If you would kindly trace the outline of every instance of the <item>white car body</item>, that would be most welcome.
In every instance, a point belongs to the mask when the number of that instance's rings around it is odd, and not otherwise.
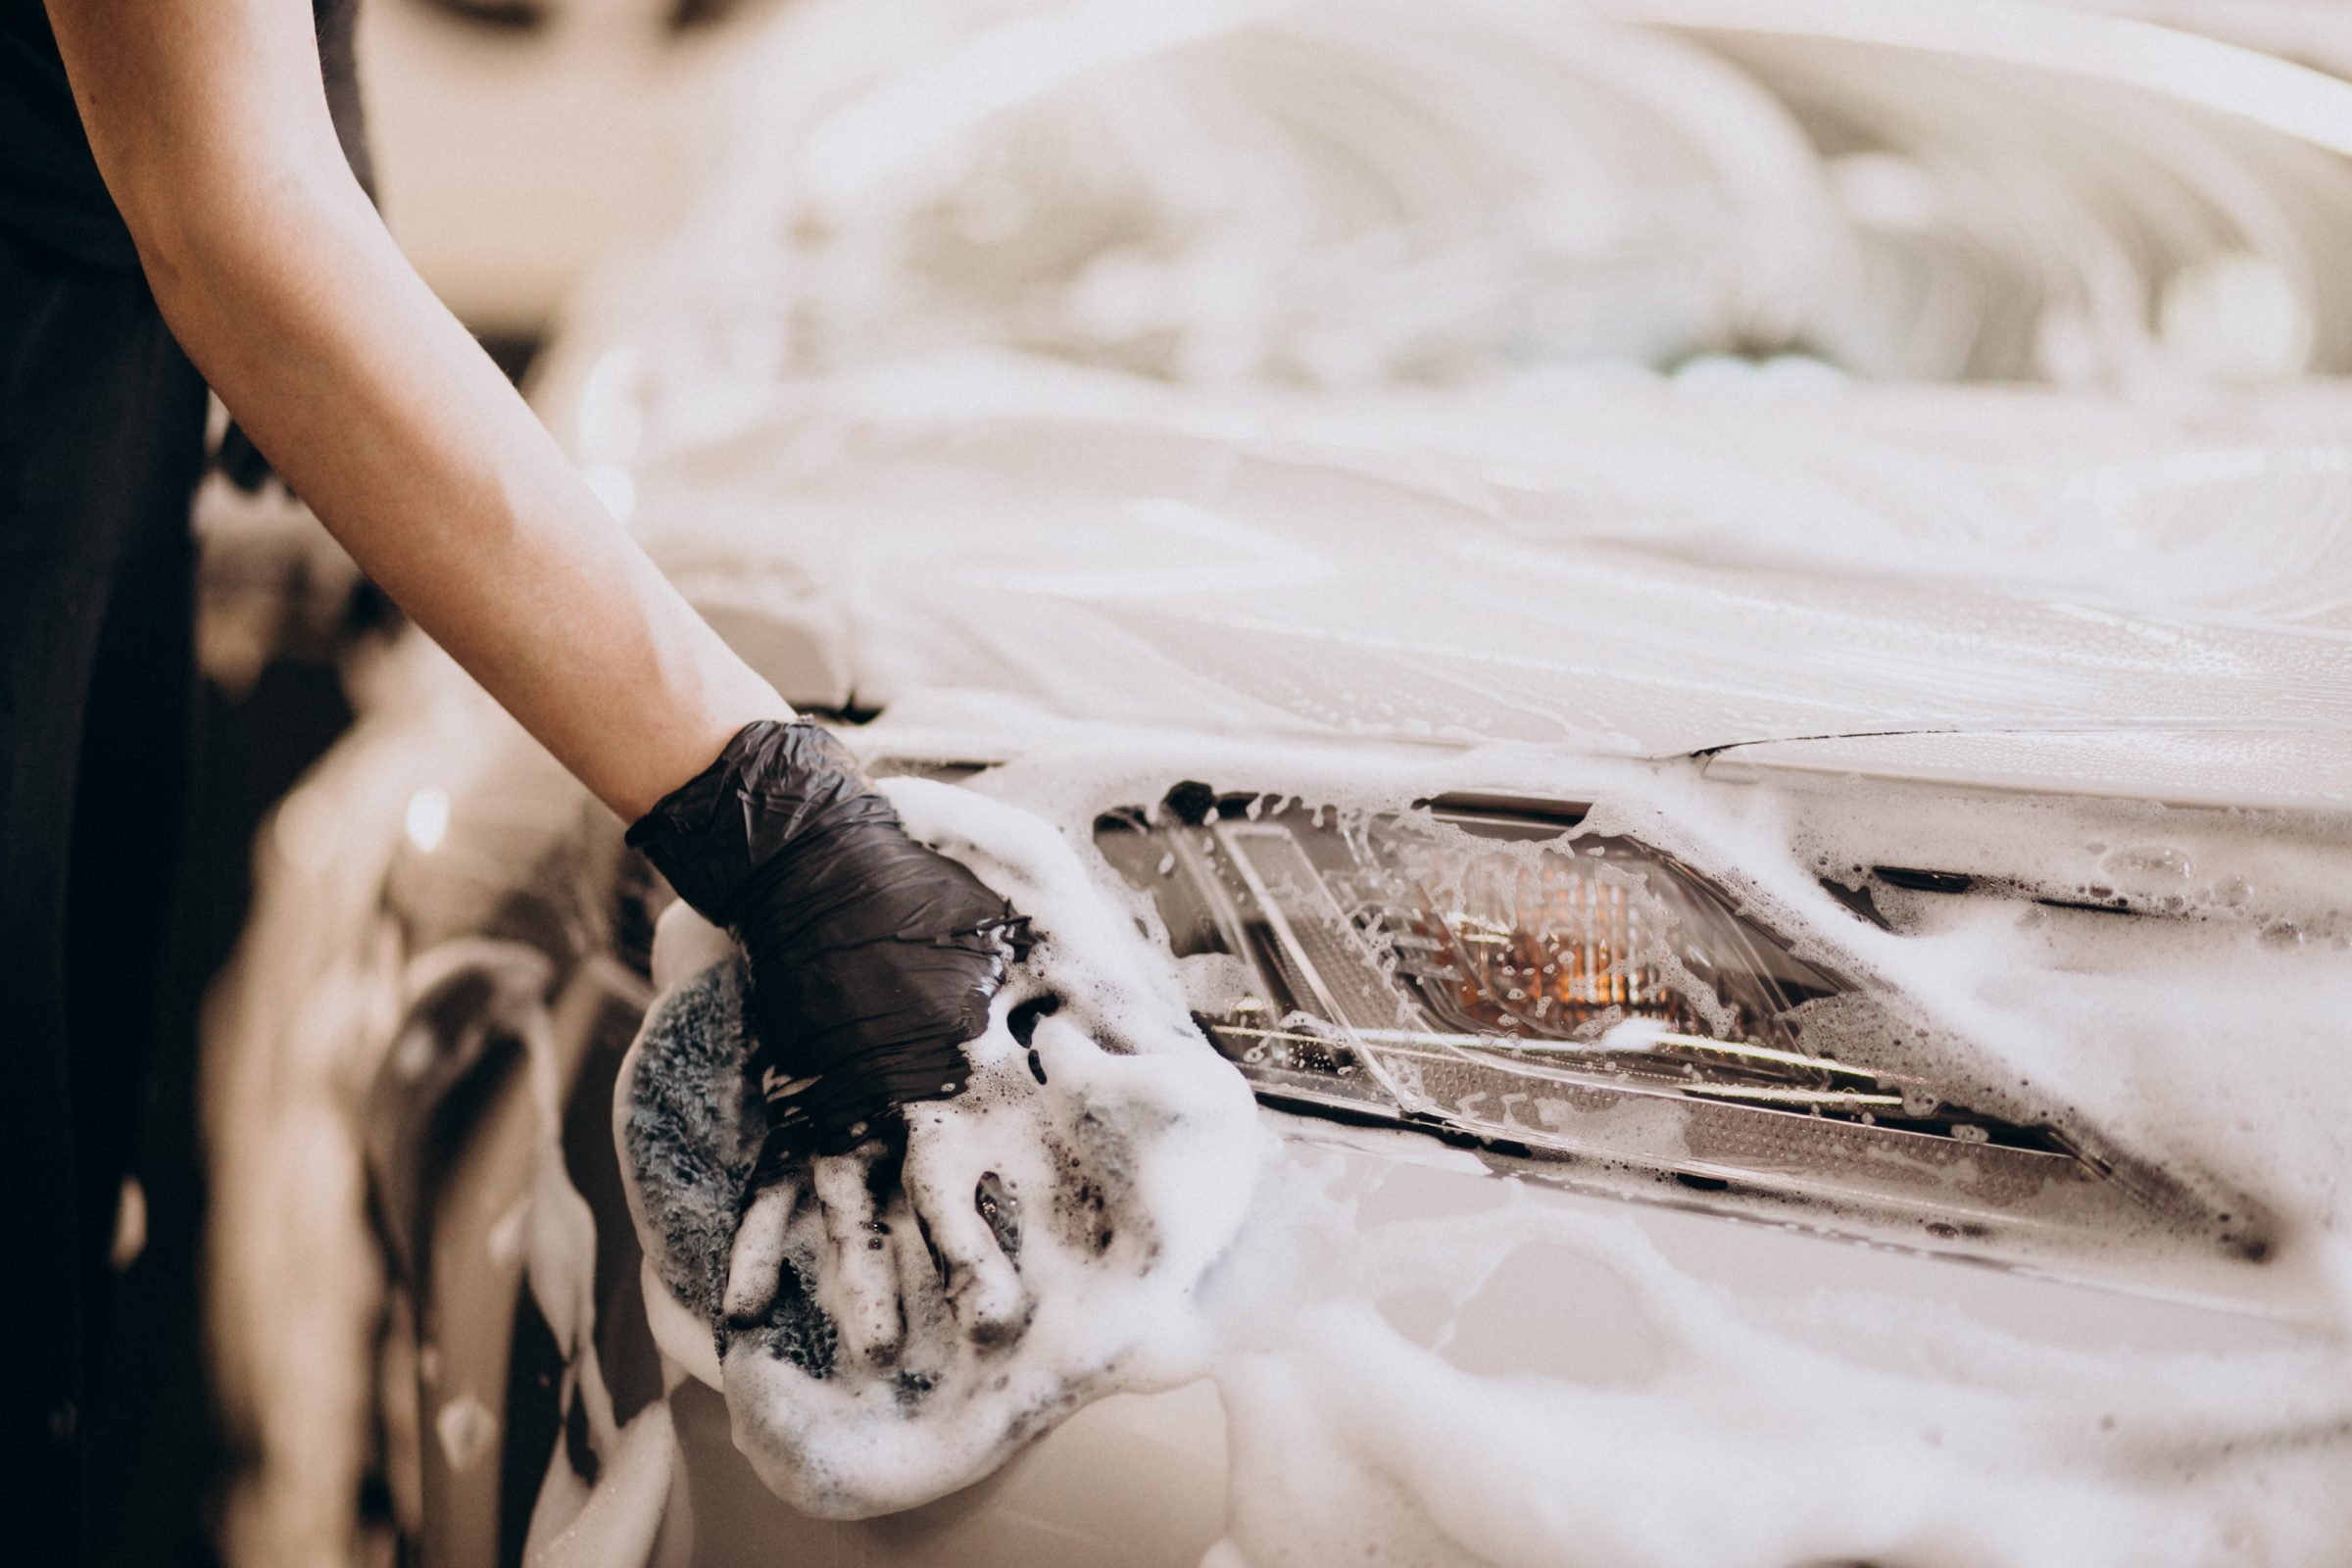
[[[1626,1270],[1658,1266],[1719,1287],[1802,1353],[1873,1368],[1937,1339],[2042,1347],[2066,1370],[2025,1421],[2061,1420],[2135,1366],[2338,1364],[2331,1210],[2287,1207],[2341,1135],[2304,1097],[2346,996],[2347,671],[2327,622],[2256,624],[2233,610],[2132,612],[1978,577],[1967,587],[1706,559],[1686,474],[1614,448],[1621,399],[1552,411],[1595,445],[1553,469],[1606,488],[1638,533],[1647,473],[1673,509],[1672,544],[1524,525],[1575,494],[1433,438],[1408,449],[1393,405],[1352,425],[1319,403],[1304,438],[1271,406],[1210,424],[1186,397],[1116,419],[1004,412],[1014,368],[993,368],[989,411],[900,413],[870,384],[809,390],[779,428],[676,459],[641,490],[642,531],[691,594],[800,702],[843,709],[888,678],[882,717],[844,732],[882,766],[944,771],[1069,826],[1185,780],[1397,811],[1433,795],[1589,803],[1730,887],[1779,932],[1926,993],[1988,1076],[2022,1063],[2133,1156],[2195,1168],[2272,1207],[2235,1251],[2131,1217],[2047,1233],[1994,1204],[1862,1214],[1670,1136],[1592,1158],[1272,1108],[1289,1185],[1331,1187],[1330,1274],[1274,1298],[1305,1318],[1347,1308],[1391,1324],[1395,1354],[1430,1356],[1473,1379],[1550,1378],[1589,1396],[1658,1374],[1661,1298]],[[480,1561],[518,1531],[514,1475],[539,1482],[554,1419],[520,1412],[528,1244],[545,1092],[564,1086],[572,1159],[598,1159],[599,1099],[647,991],[610,953],[618,829],[426,650],[411,647],[384,676],[405,686],[279,814],[272,898],[246,957],[282,985],[309,940],[333,957],[303,991],[306,1029],[345,1008],[343,1073],[371,1074],[370,1152],[421,1332],[410,1496],[430,1561]],[[1090,1408],[976,1491],[866,1524],[804,1520],[767,1494],[730,1445],[717,1396],[689,1382],[673,1396],[676,1465],[646,1466],[638,1514],[670,1521],[661,1561],[1196,1562],[1256,1492],[1207,1384]],[[608,1376],[643,1397],[662,1381],[639,1329],[627,1223],[608,1186],[594,1215]],[[1373,1230],[1488,1213],[1505,1200],[1525,1234],[1468,1278],[1434,1245],[1426,1273]],[[1787,467],[1842,467],[1853,441],[1837,395],[1773,412]],[[2031,984],[1906,958],[2017,921],[2034,919]],[[494,1075],[464,1122],[423,1130],[505,1035],[545,1053],[554,1076]],[[2331,1447],[2239,1470],[2216,1458],[2200,1486],[2297,1489],[2343,1462]],[[2013,433],[2047,394],[1954,394],[1932,411],[1947,444],[1978,416]],[[1682,394],[1643,408],[1645,429],[1708,428],[1724,409]],[[1807,883],[1845,866],[1876,896],[1882,930]],[[2056,495],[2111,458],[2076,441],[2040,459]],[[2179,1005],[2110,1020],[2099,1009],[2164,984]],[[2247,1540],[2294,1561],[2293,1528],[2258,1513]],[[2250,1442],[2262,1419],[2214,1410],[2215,1445]],[[2224,1064],[2198,1042],[2247,995]],[[1379,1537],[1452,1539],[1408,1507]],[[1958,1375],[1919,1383],[1923,1410],[1972,1386]],[[1768,497],[1717,490],[1735,526]],[[1788,437],[1810,417],[1833,426],[1811,455]],[[2105,1485],[2095,1446],[2077,1455],[2087,1494]],[[2252,592],[2207,574],[2183,595]],[[1314,1525],[1336,1555],[1349,1513]]]
[[[2334,363],[2341,299],[2283,261],[2335,220],[2320,204],[2285,228],[2254,315],[2282,326],[2258,363],[2208,364],[2187,304],[2164,333],[2161,279],[2087,290],[2114,334],[2049,371],[2073,388],[1864,387],[1802,356],[1701,360],[1672,380],[1614,362],[1414,389],[1135,376],[1051,309],[1042,352],[917,352],[960,305],[921,275],[868,298],[787,242],[794,277],[855,327],[808,349],[761,252],[719,247],[708,292],[681,264],[762,225],[722,203],[584,296],[539,390],[542,410],[687,595],[791,701],[831,717],[875,769],[951,778],[1054,822],[1155,945],[1180,945],[1160,892],[1193,854],[1248,859],[1235,835],[1407,831],[1528,866],[1644,856],[1787,973],[1823,974],[1910,1032],[1804,1070],[1919,1089],[1934,1114],[1842,1088],[1721,1104],[1704,1075],[1633,1094],[1520,1068],[1525,1103],[1445,1093],[1385,1063],[1378,1030],[1322,1017],[1368,1071],[1343,1084],[1250,1068],[1274,1149],[1255,1215],[1205,1302],[1219,1333],[1188,1381],[1084,1408],[984,1483],[897,1516],[807,1519],[771,1496],[734,1446],[722,1401],[654,1348],[609,1134],[612,1074],[645,1007],[653,884],[613,822],[438,656],[413,638],[364,675],[364,722],[280,809],[263,845],[263,901],[213,1033],[221,1378],[262,1450],[229,1517],[231,1554],[258,1561],[346,1550],[354,1521],[319,1500],[384,1478],[380,1519],[423,1562],[1086,1564],[1463,1563],[2340,1563],[2352,1532],[2343,1017],[2352,1006],[2352,395],[2298,371]],[[2023,363],[2075,337],[1888,336],[1864,321],[1850,341],[1899,364]],[[1196,1011],[1220,1042],[1250,962],[1232,951],[1181,960]],[[1864,250],[1949,280],[1971,226],[1919,239],[1885,213]],[[922,206],[887,169],[832,190],[837,236]],[[2233,127],[2211,143],[2331,190],[2344,171]],[[927,90],[971,85],[972,60],[926,36]],[[1726,48],[1786,88],[1810,61],[1735,39]],[[1756,264],[1791,297],[1835,243]],[[1496,1049],[1457,1033],[1423,1049],[1486,1074]],[[1645,342],[1714,318],[1679,293]],[[2058,281],[2040,325],[2085,303]]]

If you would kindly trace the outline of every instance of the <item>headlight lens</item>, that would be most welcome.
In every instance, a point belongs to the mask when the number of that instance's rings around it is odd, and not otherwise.
[[[1098,846],[1133,886],[1150,891],[1179,956],[1231,956],[1195,966],[1199,1023],[1270,1101],[1395,1119],[1623,1177],[1812,1200],[1921,1223],[1939,1236],[1986,1237],[1997,1231],[2108,1229],[2156,1209],[2180,1220],[2201,1208],[2157,1174],[2098,1155],[2029,1115],[1981,1112],[1927,1078],[1870,1062],[1870,1043],[1900,1040],[1907,1027],[1862,986],[1797,955],[1715,883],[1670,856],[1629,838],[1577,831],[1581,808],[1444,799],[1415,813],[1358,814],[1180,785],[1163,808],[1107,814],[1097,823]]]

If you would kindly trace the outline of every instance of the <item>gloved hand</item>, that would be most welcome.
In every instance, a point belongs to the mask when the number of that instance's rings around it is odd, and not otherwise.
[[[955,1096],[969,1073],[962,1046],[986,1029],[989,1005],[1023,936],[1023,921],[965,867],[912,839],[845,747],[812,722],[759,721],[743,729],[710,767],[661,802],[626,834],[695,910],[731,932],[744,950],[751,981],[755,1045],[746,1069],[768,1107],[769,1130],[753,1186],[811,1154],[842,1152],[883,1132],[906,1104]]]

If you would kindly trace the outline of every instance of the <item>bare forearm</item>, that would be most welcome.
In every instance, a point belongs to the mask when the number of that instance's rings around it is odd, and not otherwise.
[[[257,443],[376,582],[614,810],[631,817],[709,761],[744,722],[789,712],[774,692],[721,644],[616,524],[486,357],[416,277],[356,190],[279,192],[173,232],[148,247],[159,300],[177,336]]]
[[[707,765],[744,723],[790,712],[772,689],[717,640],[610,515],[514,391],[400,255],[344,163],[322,93],[309,5],[303,0],[47,0],[98,166],[135,240],[158,301],[179,341],[248,432],[362,565],[512,713],[617,812],[632,817]]]

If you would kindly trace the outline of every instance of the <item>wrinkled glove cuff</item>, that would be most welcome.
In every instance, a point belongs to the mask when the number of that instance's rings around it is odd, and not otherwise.
[[[734,928],[740,896],[770,858],[829,813],[872,789],[855,756],[828,732],[808,720],[758,720],[737,733],[710,767],[666,796],[626,831],[626,843],[642,852],[689,906],[719,926]]]
[[[691,906],[737,936],[751,976],[755,1044],[745,1070],[770,1112],[762,1172],[793,1159],[853,1147],[906,1103],[958,1094],[969,1074],[963,1045],[986,1028],[989,1004],[1023,937],[1021,919],[965,867],[912,839],[845,747],[812,723],[760,721],[740,732],[711,766],[659,804],[627,835]]]

